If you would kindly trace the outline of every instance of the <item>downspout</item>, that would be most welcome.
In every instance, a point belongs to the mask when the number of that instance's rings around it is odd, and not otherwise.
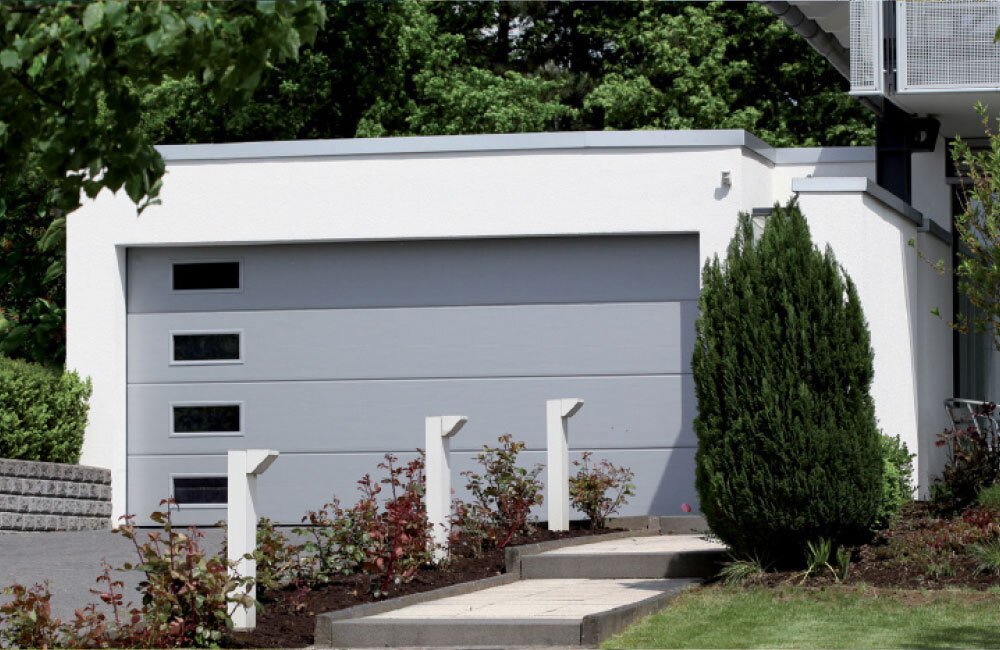
[[[803,14],[801,10],[785,1],[768,1],[761,4],[803,38],[818,52],[830,61],[837,71],[846,78],[850,79],[850,60],[849,53],[834,36],[822,29],[815,20],[810,19]]]
[[[848,50],[831,34],[822,29],[816,21],[809,18],[798,8],[785,1],[767,1],[761,3],[768,11],[781,20],[797,34],[806,40],[813,49],[826,58],[845,79],[850,79],[850,55]],[[860,102],[878,115],[882,114],[882,107],[870,97],[858,96]]]

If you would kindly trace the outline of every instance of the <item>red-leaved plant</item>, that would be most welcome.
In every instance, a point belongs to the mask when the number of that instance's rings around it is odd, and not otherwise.
[[[360,531],[364,554],[364,567],[371,577],[370,586],[372,595],[377,598],[386,597],[393,586],[409,581],[420,566],[432,561],[430,529],[423,498],[425,489],[423,453],[419,457],[401,466],[396,456],[387,453],[378,467],[389,474],[377,483],[367,474],[357,483],[363,496],[350,513],[354,526]],[[379,496],[383,489],[383,484],[388,492],[381,508]]]
[[[931,486],[932,499],[947,510],[955,511],[975,501],[976,497],[981,490],[1000,481],[1000,432],[994,419],[997,405],[992,402],[977,406],[972,416],[973,421],[968,425],[946,430],[938,436],[937,447],[948,447],[949,459],[940,475]]]
[[[231,616],[236,607],[254,604],[245,591],[252,583],[252,578],[238,578],[230,570],[234,566],[223,556],[206,554],[199,543],[204,534],[193,527],[182,533],[174,529],[171,512],[177,505],[171,500],[163,500],[166,511],[153,513],[150,518],[162,525],[163,530],[147,534],[148,540],[141,543],[131,516],[123,517],[125,523],[114,531],[133,541],[139,560],[137,564],[126,563],[121,570],[140,570],[146,575],[138,586],[143,599],[140,607],[124,603],[123,582],[112,578],[110,566],[105,562],[97,583],[103,587],[91,591],[111,610],[111,618],[94,603],[76,610],[73,620],[65,623],[51,614],[51,596],[47,584],[30,587],[14,584],[3,591],[12,599],[0,607],[0,647],[14,648],[181,647],[218,647],[233,624]]]
[[[148,540],[141,543],[132,516],[123,517],[124,523],[113,531],[133,541],[138,559],[137,565],[125,564],[123,568],[141,570],[146,576],[138,585],[142,597],[141,616],[146,644],[151,647],[217,647],[232,626],[232,615],[236,607],[255,605],[253,599],[245,593],[253,582],[253,578],[237,576],[232,570],[236,565],[221,555],[210,555],[203,550],[199,541],[205,535],[193,526],[182,532],[177,531],[172,522],[172,511],[177,505],[169,499],[160,502],[167,510],[151,514],[151,519],[161,525],[164,530],[147,534]]]
[[[582,453],[582,460],[572,462],[579,469],[576,475],[569,478],[569,491],[573,507],[583,513],[588,518],[592,528],[602,529],[606,527],[607,518],[620,510],[635,493],[634,474],[629,468],[616,466],[605,459],[596,464],[591,465],[590,460],[592,452]]]
[[[541,483],[537,478],[542,468],[541,464],[528,469],[517,466],[517,457],[526,445],[522,442],[514,442],[510,434],[498,437],[499,447],[484,446],[482,451],[474,458],[482,467],[482,473],[467,471],[461,474],[467,478],[467,489],[473,497],[472,504],[459,504],[465,521],[472,527],[484,529],[488,537],[497,548],[505,548],[519,535],[529,534],[531,509],[543,502]]]

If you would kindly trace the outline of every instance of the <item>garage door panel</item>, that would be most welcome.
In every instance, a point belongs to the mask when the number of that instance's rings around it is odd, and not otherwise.
[[[424,446],[424,418],[429,415],[462,414],[471,419],[451,444],[454,450],[474,450],[508,432],[535,448],[545,448],[545,399],[577,396],[587,403],[572,422],[572,444],[590,447],[631,447],[694,446],[696,442],[691,426],[695,411],[694,383],[690,375],[665,376],[536,379],[328,382],[290,382],[132,385],[128,392],[128,416],[131,430],[130,451],[135,454],[220,453],[228,449],[272,447],[284,452],[336,450],[357,452],[383,449],[410,450]],[[197,435],[171,436],[171,404],[239,404],[245,424],[241,436]]]
[[[284,524],[298,524],[306,510],[318,508],[336,495],[345,505],[352,505],[358,500],[357,481],[365,472],[380,476],[377,465],[382,459],[382,454],[284,454],[258,480],[258,498],[260,515]],[[595,459],[606,458],[615,464],[630,467],[636,474],[636,493],[621,515],[680,514],[681,503],[697,504],[694,482],[694,449],[659,448],[638,450],[603,450],[595,453]],[[168,494],[171,474],[182,475],[224,474],[226,467],[225,455],[211,456],[130,457],[128,469],[128,510],[137,515],[137,524],[150,525],[149,515]],[[225,518],[225,508],[189,508],[183,508],[175,517],[175,523],[181,525],[213,523]],[[460,472],[477,468],[471,452],[453,453],[454,487],[458,498],[467,498]],[[544,462],[545,452],[523,452],[520,464],[526,466]],[[535,510],[536,517],[545,518],[544,506]],[[579,459],[579,451],[573,451],[570,460]],[[413,456],[400,455],[404,462]],[[538,477],[545,483],[545,471]],[[582,518],[573,510],[572,518]]]
[[[297,380],[651,374],[674,374],[688,371],[697,303],[686,302],[387,309],[135,314],[128,316],[128,374],[130,383]],[[241,363],[194,365],[169,365],[171,333],[240,332],[244,353]]]
[[[449,241],[369,242],[230,247],[142,248],[129,250],[128,312],[132,313],[329,308],[397,307],[695,300],[699,290],[697,237],[693,235],[646,236],[504,239]],[[214,292],[174,292],[171,285],[171,265],[176,262],[223,261],[240,261],[243,279],[240,291]]]

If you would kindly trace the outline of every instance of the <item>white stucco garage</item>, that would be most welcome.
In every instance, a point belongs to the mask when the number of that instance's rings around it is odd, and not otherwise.
[[[947,256],[949,218],[927,178],[925,203],[908,206],[873,184],[874,153],[870,148],[776,149],[741,131],[645,131],[284,142],[162,147],[168,170],[160,204],[138,216],[126,197],[103,194],[70,217],[68,252],[68,365],[95,381],[83,462],[112,468],[116,514],[147,514],[180,480],[188,500],[218,501],[210,479],[224,474],[227,448],[273,447],[283,454],[261,483],[263,514],[290,523],[335,495],[351,503],[354,481],[373,468],[384,451],[411,452],[423,441],[423,416],[462,412],[471,420],[452,444],[464,469],[479,446],[508,431],[528,443],[530,461],[544,459],[544,400],[556,397],[584,397],[587,405],[573,421],[571,446],[633,467],[639,490],[627,514],[677,514],[681,502],[693,503],[694,401],[689,369],[700,267],[707,257],[725,252],[739,212],[761,209],[797,194],[818,244],[830,243],[856,282],[870,322],[877,366],[873,392],[881,425],[919,451],[917,476],[924,490],[937,463],[932,438],[945,424],[941,400],[951,395],[951,331],[928,313],[934,305],[951,310],[951,283],[921,263],[906,242],[913,237],[929,255]],[[184,508],[184,521],[211,523],[222,517],[217,503]],[[915,164],[935,168],[939,154],[914,154]]]

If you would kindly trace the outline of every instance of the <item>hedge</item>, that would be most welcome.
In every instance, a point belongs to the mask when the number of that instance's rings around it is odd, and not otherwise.
[[[89,380],[81,380],[78,375],[0,356],[0,458],[63,463],[78,463],[87,417],[91,385]]]

